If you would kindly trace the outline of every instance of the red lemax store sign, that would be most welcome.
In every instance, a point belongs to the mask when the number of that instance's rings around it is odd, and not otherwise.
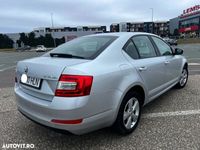
[[[197,25],[192,26],[184,28],[181,28],[180,27],[179,32],[186,32],[191,31],[195,31],[199,29],[199,26]]]
[[[200,5],[196,5],[194,6],[189,8],[185,10],[183,10],[183,12],[180,16],[180,18],[185,18],[189,16],[195,15],[200,13]]]

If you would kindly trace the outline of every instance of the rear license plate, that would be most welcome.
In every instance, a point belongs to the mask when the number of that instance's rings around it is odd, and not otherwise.
[[[26,80],[23,80],[21,77],[21,81],[20,82],[25,85],[35,88],[40,89],[41,81],[41,79],[34,77],[27,76]],[[22,77],[23,75],[24,75],[23,73]]]

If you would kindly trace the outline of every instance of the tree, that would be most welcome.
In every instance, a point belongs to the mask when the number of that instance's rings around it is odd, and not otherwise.
[[[65,43],[65,37],[64,37],[60,38],[61,39],[57,38],[55,39],[56,45],[57,46],[61,45],[61,44]]]
[[[29,41],[28,38],[25,33],[20,33],[20,38],[18,39],[24,43],[24,45],[28,45]]]
[[[21,45],[21,41],[22,43],[23,41],[24,45],[28,45],[32,47],[34,47],[38,45],[44,45],[46,47],[54,47],[54,42],[53,38],[51,34],[46,34],[45,36],[41,36],[36,38],[35,35],[35,33],[34,32],[30,32],[30,34],[29,32],[27,36],[25,33],[20,33],[20,37],[17,43],[19,44],[17,45]],[[65,38],[64,37],[60,39],[56,39],[56,45],[59,45],[65,42]]]
[[[46,34],[45,37],[44,43],[45,47],[54,47],[54,42],[51,34]]]
[[[21,47],[21,40],[17,40],[16,42],[18,45],[18,47]]]
[[[41,36],[35,39],[36,45],[44,45],[45,41],[45,37],[43,36]]]
[[[0,34],[0,48],[13,48],[13,43],[14,43],[12,39],[10,39],[7,35],[3,34]]]
[[[33,32],[32,32],[28,34],[28,44],[26,45],[32,46],[36,46],[37,45],[35,37],[35,33]]]

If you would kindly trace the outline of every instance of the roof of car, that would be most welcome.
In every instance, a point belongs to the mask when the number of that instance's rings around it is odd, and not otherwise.
[[[127,36],[142,35],[151,35],[158,36],[150,33],[142,32],[112,32],[110,33],[101,33],[90,35],[87,36]]]

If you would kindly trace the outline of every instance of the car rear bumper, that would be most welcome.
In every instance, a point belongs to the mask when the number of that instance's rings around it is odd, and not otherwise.
[[[25,93],[20,89],[17,87],[15,87],[15,92],[18,109],[20,112],[32,120],[39,123],[40,124],[54,128],[59,129],[66,130],[74,134],[78,134],[78,135],[93,131],[94,130],[108,126],[112,124],[113,112],[112,110],[108,110],[97,114],[90,115],[88,117],[88,111],[87,104],[89,97],[71,98],[68,100],[60,99],[59,97],[55,97],[55,98],[52,102],[38,99]],[[83,119],[81,123],[77,124],[62,124],[54,123],[53,124],[52,119],[63,120],[70,120]]]

